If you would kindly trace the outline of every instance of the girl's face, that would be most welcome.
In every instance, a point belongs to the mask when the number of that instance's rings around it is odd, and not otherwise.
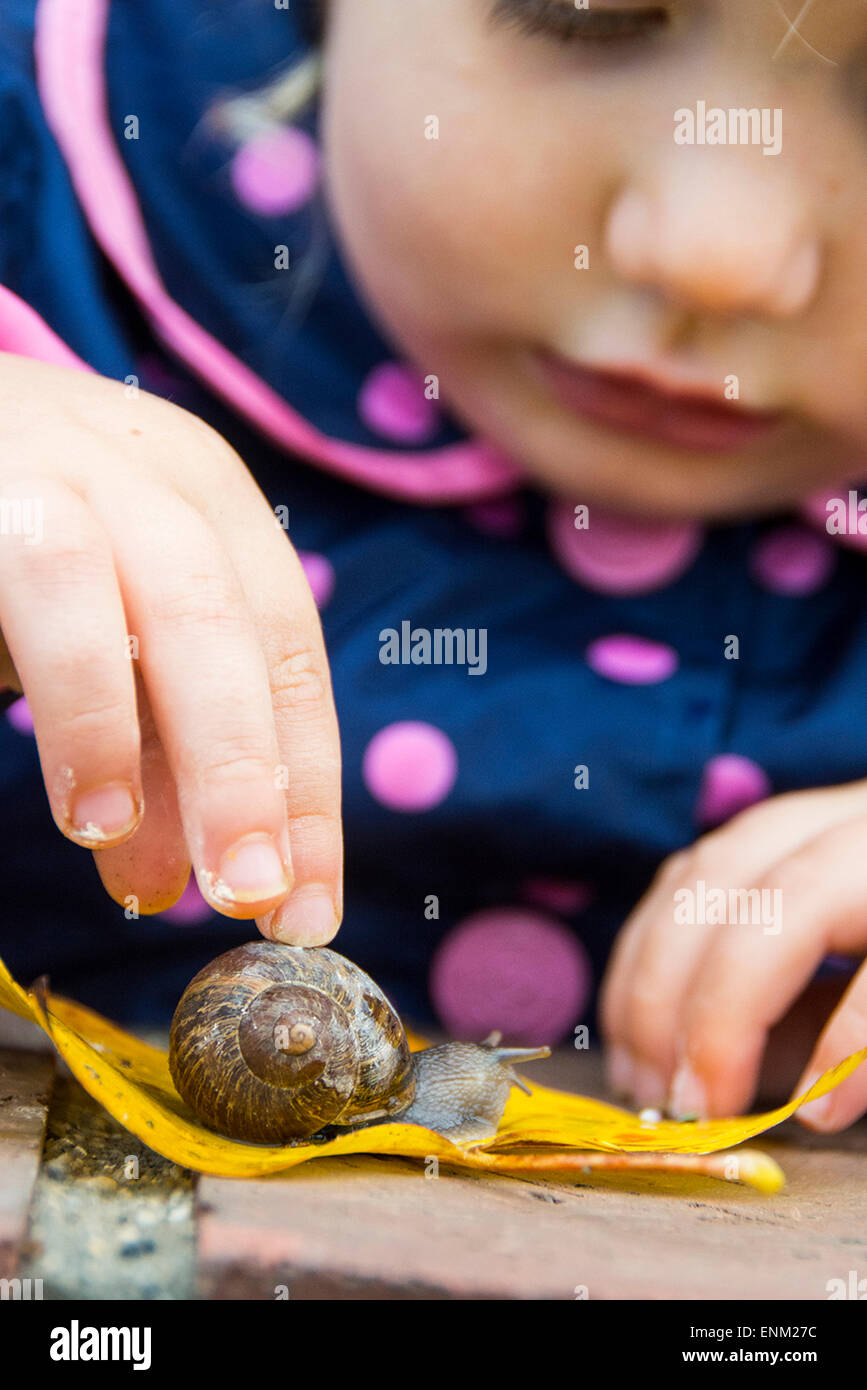
[[[435,373],[454,412],[547,487],[576,500],[658,515],[719,517],[759,512],[867,474],[867,0],[675,0],[643,8],[626,0],[331,0],[325,51],[325,139],[329,192],[344,251],[375,317],[425,376]]]

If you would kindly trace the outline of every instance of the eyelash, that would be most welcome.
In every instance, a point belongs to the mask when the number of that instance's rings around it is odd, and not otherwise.
[[[493,23],[509,25],[528,35],[540,35],[559,41],[609,42],[633,40],[646,37],[667,25],[669,17],[667,10],[660,6],[644,6],[629,10],[608,10],[580,9],[561,0],[494,0],[490,18]]]

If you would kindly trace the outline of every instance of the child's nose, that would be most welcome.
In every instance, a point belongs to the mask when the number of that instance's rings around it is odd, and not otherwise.
[[[809,202],[783,171],[768,170],[769,161],[752,148],[736,152],[713,149],[692,152],[679,148],[651,182],[638,177],[623,186],[608,209],[605,247],[614,270],[626,280],[661,290],[667,296],[700,312],[781,317],[797,316],[809,306],[817,290],[822,272],[823,251],[820,234],[811,216]]]

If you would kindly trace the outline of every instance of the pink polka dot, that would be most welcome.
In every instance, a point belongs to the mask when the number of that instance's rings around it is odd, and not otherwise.
[[[525,880],[522,886],[523,895],[530,901],[537,905],[565,915],[574,915],[585,910],[594,897],[593,889],[583,881],[546,878],[533,878]]]
[[[586,657],[588,664],[597,674],[619,683],[633,685],[655,684],[672,676],[679,665],[678,655],[671,647],[639,637],[625,634],[617,634],[597,639],[587,648]]]
[[[458,760],[454,745],[444,732],[430,724],[414,721],[393,723],[379,731],[368,744],[363,757],[362,774],[370,794],[389,808],[400,811],[421,811],[430,809],[440,803],[450,792],[457,776]]]
[[[828,537],[796,524],[779,527],[762,538],[753,551],[751,570],[756,581],[771,592],[787,596],[805,596],[817,591],[829,578],[836,561],[836,554]]]
[[[505,1041],[525,1045],[556,1044],[573,1031],[588,1002],[593,974],[586,949],[565,926],[541,913],[516,907],[481,911],[455,926],[442,941],[435,955],[430,976],[430,995],[440,1019],[453,1036],[466,1041],[480,1041],[492,1031],[502,1031]]]
[[[842,482],[830,491],[813,495],[801,507],[801,512],[810,522],[826,531],[831,513],[837,511],[837,504],[842,500],[846,506],[847,522],[849,517],[848,492],[852,489],[863,498],[864,488],[863,483],[853,480],[848,482]],[[848,525],[845,531],[834,534],[835,543],[851,547],[863,552],[867,547],[867,532],[860,530],[864,514],[856,511],[852,519],[854,526]],[[831,503],[835,503],[834,507],[828,510]]]
[[[257,135],[238,150],[231,163],[231,181],[237,197],[251,211],[264,216],[274,216],[293,212],[309,200],[316,186],[319,174],[319,155],[315,144],[307,133],[293,126]]]
[[[170,371],[166,365],[155,355],[148,354],[139,359],[138,367],[142,378],[147,384],[147,391],[165,398],[177,397],[183,395],[184,385],[180,379]]]
[[[194,877],[191,875],[184,892],[175,904],[158,915],[175,924],[182,925],[193,925],[202,922],[215,915],[213,910],[201,895]]]
[[[754,761],[738,754],[723,754],[710,759],[705,766],[695,813],[697,822],[703,826],[718,825],[747,807],[765,799],[771,794],[771,784],[766,772]]]
[[[15,731],[23,735],[32,735],[34,731],[34,723],[27,700],[23,696],[6,709],[6,719]]]
[[[298,552],[300,560],[318,608],[324,608],[332,596],[336,581],[333,567],[326,557],[316,552]]]
[[[506,497],[473,504],[464,509],[465,518],[477,529],[488,536],[506,539],[519,535],[525,523],[525,509],[523,503],[517,498]]]
[[[368,376],[359,393],[358,406],[361,418],[370,429],[393,442],[412,444],[424,443],[436,433],[439,421],[438,403],[425,397],[425,381],[412,369],[402,364],[386,362],[375,368]]]
[[[560,564],[572,578],[599,592],[620,595],[643,594],[672,583],[693,563],[702,543],[703,531],[696,524],[641,520],[605,511],[594,505],[589,510],[587,529],[576,529],[574,509],[570,504],[559,502],[550,506],[547,524],[549,543]]]

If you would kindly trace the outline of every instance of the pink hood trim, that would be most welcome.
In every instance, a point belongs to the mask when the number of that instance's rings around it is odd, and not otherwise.
[[[33,308],[6,287],[0,285],[0,351],[6,352],[55,365],[86,370],[91,370],[45,322]]]
[[[46,118],[68,166],[75,190],[96,240],[142,306],[159,338],[201,379],[274,442],[351,481],[398,498],[424,504],[478,500],[513,491],[521,475],[492,448],[478,441],[464,442],[422,455],[377,450],[332,439],[317,431],[278,394],[187,314],[168,294],[154,262],[137,197],[110,130],[104,72],[104,53],[110,0],[39,0],[36,13],[35,57],[39,90]]]

